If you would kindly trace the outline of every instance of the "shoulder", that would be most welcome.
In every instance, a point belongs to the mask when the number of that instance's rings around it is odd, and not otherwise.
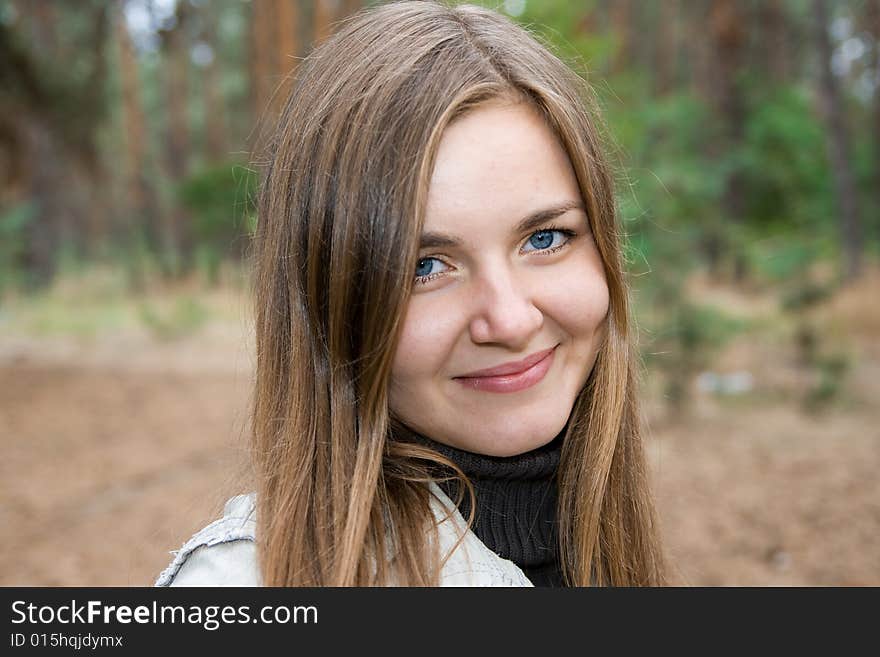
[[[432,507],[437,523],[437,536],[441,550],[441,555],[451,554],[441,570],[440,586],[449,587],[532,587],[532,583],[515,563],[500,556],[487,547],[468,526],[454,504],[437,485],[432,483],[430,487],[432,494]],[[463,534],[461,542],[456,548],[456,543]]]
[[[256,586],[260,584],[255,541],[255,517],[254,494],[236,496],[227,501],[222,517],[196,533],[175,553],[172,561],[156,580],[155,586]]]
[[[260,586],[260,580],[255,541],[255,495],[251,494],[233,497],[226,503],[222,517],[196,533],[175,553],[172,561],[155,582],[155,586]],[[450,554],[441,571],[440,587],[529,587],[533,585],[518,566],[494,553],[470,530],[454,504],[435,483],[430,485],[432,494],[431,507],[437,522],[437,537],[442,555]]]

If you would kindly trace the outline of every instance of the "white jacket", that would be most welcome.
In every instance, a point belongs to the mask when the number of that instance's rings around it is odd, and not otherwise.
[[[232,497],[225,505],[223,517],[200,530],[176,552],[173,560],[155,582],[155,586],[257,586],[261,585],[256,554],[254,508],[255,494]],[[501,557],[487,547],[471,530],[467,529],[465,537],[441,570],[440,586],[458,587],[473,586],[533,586],[517,564]],[[438,525],[438,534],[442,555],[448,553],[466,527],[466,523],[452,502],[436,484],[430,483],[434,496],[431,501],[431,508],[438,520],[442,519],[450,508],[454,513]]]

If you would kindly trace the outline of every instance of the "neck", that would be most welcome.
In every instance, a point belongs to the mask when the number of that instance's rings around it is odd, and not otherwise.
[[[559,583],[559,563],[556,509],[557,493],[556,478],[564,435],[564,429],[553,441],[532,451],[509,457],[494,457],[461,450],[420,436],[420,441],[448,458],[462,470],[474,487],[476,500],[475,518],[472,529],[484,544],[500,556],[517,563],[536,584]],[[437,482],[447,495],[454,500],[457,494],[457,481]],[[465,495],[458,507],[465,519],[470,512],[470,497]]]

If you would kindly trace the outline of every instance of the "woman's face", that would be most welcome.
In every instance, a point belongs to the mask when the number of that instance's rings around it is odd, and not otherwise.
[[[413,294],[408,302],[402,336],[393,361],[389,401],[391,410],[410,428],[437,441],[470,452],[507,457],[534,449],[551,441],[565,427],[575,399],[592,369],[603,333],[610,300],[603,267],[588,225],[576,178],[566,153],[542,119],[529,105],[493,103],[481,106],[458,119],[444,131],[430,184],[425,223]]]

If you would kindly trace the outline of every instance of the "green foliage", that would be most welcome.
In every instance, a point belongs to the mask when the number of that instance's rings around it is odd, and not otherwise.
[[[751,268],[760,278],[776,285],[800,276],[816,261],[819,253],[819,243],[815,240],[805,240],[789,233],[782,232],[779,237],[773,238],[757,239],[751,242],[748,247],[748,252]]]
[[[138,309],[139,318],[146,327],[160,340],[173,340],[196,332],[205,322],[208,318],[208,313],[205,307],[195,297],[186,296],[176,298],[170,310],[163,311],[145,301],[140,303]]]
[[[816,234],[827,234],[835,228],[829,188],[830,173],[825,156],[825,141],[822,127],[810,106],[810,100],[802,90],[789,87],[752,99],[752,109],[745,127],[745,143],[740,154],[740,169],[748,192],[745,196],[745,216],[749,224],[765,233],[777,229],[810,229]]]
[[[194,214],[193,230],[198,240],[202,242],[219,244],[226,240],[234,239],[247,233],[247,216],[253,212],[253,200],[256,189],[257,177],[254,171],[240,165],[225,164],[204,169],[190,176],[180,187],[178,193],[181,203]]]
[[[517,20],[550,44],[552,49],[582,76],[590,70],[599,69],[610,59],[616,46],[615,34],[608,32],[601,34],[588,32],[583,27],[584,18],[595,9],[596,2],[592,0],[584,2],[571,2],[567,0],[543,0],[539,2],[526,2],[523,14]],[[497,8],[498,4],[482,2],[486,6]]]
[[[161,260],[162,254],[158,254],[150,247],[149,242],[141,227],[137,227],[126,242],[115,249],[109,255],[108,260],[114,264],[123,274],[126,290],[137,293],[145,291],[151,283],[160,281],[166,267]]]
[[[20,261],[25,252],[27,227],[36,215],[36,207],[34,203],[24,202],[13,206],[7,210],[0,212],[0,294],[11,288],[21,285],[24,274]]]
[[[88,299],[78,303],[76,312],[71,311],[72,302],[63,295],[53,294],[43,294],[30,297],[26,317],[23,322],[29,335],[50,336],[74,336],[81,339],[94,339],[104,332],[111,331],[124,325],[126,321],[125,312],[118,298],[109,297]]]
[[[847,375],[852,365],[850,357],[842,351],[836,351],[816,359],[815,366],[817,373],[817,381],[807,392],[803,400],[803,407],[807,412],[816,413],[821,412],[841,396]]]
[[[743,320],[732,316],[712,306],[686,303],[681,305],[678,315],[678,323],[675,332],[678,340],[686,350],[704,352],[717,349],[725,344],[731,338],[745,329],[748,324]]]
[[[661,373],[664,384],[664,396],[668,404],[676,411],[684,410],[688,404],[690,387],[696,375],[709,366],[720,349],[737,335],[749,329],[749,324],[741,319],[731,316],[715,307],[683,301],[676,304],[666,312],[661,313],[650,332],[653,336],[647,345],[643,346],[643,358],[646,364]]]
[[[231,255],[239,255],[253,232],[255,211],[254,204],[257,182],[257,175],[253,170],[237,164],[224,164],[204,169],[190,176],[178,189],[178,198],[193,216],[192,228],[197,245],[196,256],[197,264],[211,282],[216,282],[222,260]]]
[[[826,283],[824,284],[813,281],[807,280],[801,284],[794,286],[783,293],[781,301],[782,308],[787,311],[796,311],[810,307],[829,299],[838,286]]]

